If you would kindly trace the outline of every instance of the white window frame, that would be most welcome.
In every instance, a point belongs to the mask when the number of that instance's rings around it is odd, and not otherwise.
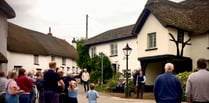
[[[91,57],[97,56],[96,55],[96,47],[92,47],[91,50]]]
[[[38,55],[34,55],[34,65],[39,65],[39,56]]]
[[[62,65],[66,65],[66,57],[62,57]]]
[[[114,43],[110,44],[110,55],[113,56],[117,56],[118,54],[118,47],[117,43]]]
[[[148,35],[147,42],[147,48],[150,49],[156,48],[157,41],[156,32],[152,32],[154,33],[148,33],[147,37]]]

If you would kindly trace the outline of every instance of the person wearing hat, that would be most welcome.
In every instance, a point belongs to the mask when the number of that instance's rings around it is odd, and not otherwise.
[[[88,84],[90,77],[89,73],[88,73],[86,68],[84,68],[84,72],[83,72],[81,77],[83,82],[84,90],[86,93],[89,89],[89,84]]]

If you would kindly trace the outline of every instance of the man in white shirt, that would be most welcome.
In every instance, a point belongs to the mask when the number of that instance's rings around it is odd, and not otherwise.
[[[84,72],[83,72],[81,77],[83,82],[84,88],[84,90],[85,92],[89,90],[89,84],[88,84],[90,77],[89,73],[88,73],[86,68],[84,68]]]

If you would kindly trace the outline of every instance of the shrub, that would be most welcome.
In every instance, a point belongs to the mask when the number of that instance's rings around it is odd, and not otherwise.
[[[186,87],[186,83],[188,76],[193,72],[189,72],[185,71],[187,72],[183,72],[176,75],[180,80],[181,81],[183,90],[182,101],[185,101],[186,100],[185,91]]]

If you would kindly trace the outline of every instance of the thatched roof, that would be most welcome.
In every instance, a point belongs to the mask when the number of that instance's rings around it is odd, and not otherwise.
[[[37,55],[43,55],[50,56],[48,55],[55,56],[66,57],[75,60],[78,58],[78,54],[75,48],[66,41],[62,39],[57,38],[50,35],[48,35],[35,31],[24,28],[11,23],[9,23],[8,26],[8,40],[7,47],[9,51],[21,53]]]
[[[151,13],[158,19],[163,26],[167,27],[169,26],[184,30],[192,33],[193,34],[198,34],[205,33],[209,31],[209,0],[188,0],[178,3],[166,0],[148,0],[147,4],[146,4],[144,9],[142,13],[137,21],[133,31],[135,34],[140,31],[141,27],[144,23],[144,19],[146,19],[148,14]]]
[[[127,26],[126,26],[114,29],[104,32],[100,34],[85,41],[85,45],[89,46],[91,45],[103,43],[108,42],[119,40],[128,38],[132,38],[134,36],[131,34],[132,28],[133,30],[134,25],[129,25]]]
[[[6,57],[1,53],[0,54],[0,63],[7,63],[8,61]]]
[[[4,13],[7,17],[8,18],[14,18],[16,15],[14,11],[8,4],[5,0],[0,0],[0,11]]]

